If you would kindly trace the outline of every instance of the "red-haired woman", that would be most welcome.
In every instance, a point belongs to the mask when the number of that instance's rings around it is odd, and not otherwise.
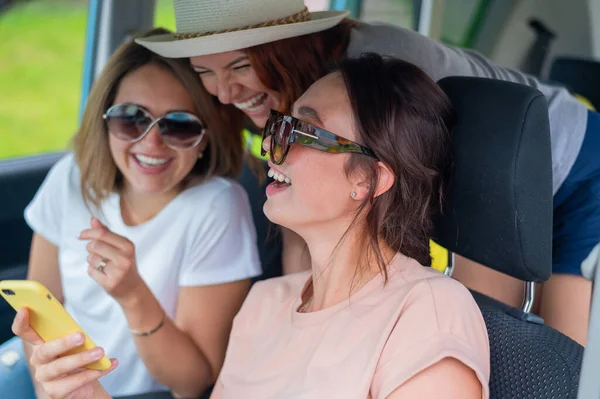
[[[364,23],[347,19],[347,13],[332,11],[309,13],[302,0],[236,0],[225,2],[218,0],[174,0],[178,33],[141,39],[137,42],[164,56],[176,58],[190,58],[191,64],[200,76],[207,90],[228,107],[232,117],[247,117],[257,129],[263,128],[271,109],[289,113],[291,104],[315,81],[325,74],[329,65],[345,58],[356,58],[366,51],[392,56],[414,63],[435,80],[454,75],[486,77],[525,84],[541,90],[548,98],[553,160],[553,182],[555,205],[554,222],[553,275],[543,287],[539,311],[548,324],[560,330],[580,342],[585,344],[591,286],[581,275],[581,263],[600,240],[600,158],[594,152],[600,145],[600,114],[588,110],[565,89],[543,84],[531,76],[496,65],[478,53],[441,44],[410,30],[390,25]],[[456,269],[456,277],[471,287],[514,305],[521,302],[522,284],[506,276],[491,276],[492,272],[464,260]],[[284,267],[287,272],[306,268],[310,262],[302,240],[285,229],[284,234]]]

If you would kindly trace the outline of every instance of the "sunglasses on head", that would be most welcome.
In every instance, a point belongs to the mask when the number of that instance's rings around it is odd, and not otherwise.
[[[106,122],[109,133],[121,140],[131,142],[137,142],[144,138],[154,125],[158,127],[162,138],[165,144],[172,149],[179,150],[191,149],[200,143],[205,133],[206,129],[200,119],[191,113],[183,111],[173,111],[154,119],[150,113],[144,108],[136,104],[125,103],[113,105],[109,108],[103,116],[103,118]]]
[[[314,126],[308,123],[291,116],[283,114],[272,109],[270,115],[266,123],[263,133],[263,141],[270,136],[270,158],[273,163],[280,166],[285,160],[290,148],[291,144],[296,144],[322,151],[330,153],[344,153],[348,152],[366,155],[377,159],[376,155],[370,149],[352,141],[336,135],[328,131]],[[267,151],[262,148],[262,156],[266,155]]]

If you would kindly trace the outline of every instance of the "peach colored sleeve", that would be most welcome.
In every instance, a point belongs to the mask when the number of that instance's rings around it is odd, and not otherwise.
[[[371,394],[373,399],[384,399],[399,387],[417,374],[447,357],[455,358],[473,370],[482,385],[483,399],[488,398],[489,364],[489,347],[487,333],[480,311],[468,290],[458,282],[446,277],[440,277],[423,282],[413,289],[383,350],[372,381]]]
[[[210,399],[221,399],[223,395],[222,394],[222,388],[220,379],[218,379],[214,386],[214,387],[211,394]]]

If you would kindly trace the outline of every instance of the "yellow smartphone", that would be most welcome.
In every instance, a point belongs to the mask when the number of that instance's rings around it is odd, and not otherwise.
[[[65,353],[64,356],[92,349],[97,346],[73,319],[58,300],[54,297],[44,285],[38,282],[29,280],[2,280],[0,284],[0,295],[17,311],[23,307],[28,307],[31,326],[45,342],[54,340],[79,331],[84,334],[85,340],[83,345]],[[110,360],[105,356],[99,360],[86,366],[87,369],[104,370],[110,368],[111,364]]]

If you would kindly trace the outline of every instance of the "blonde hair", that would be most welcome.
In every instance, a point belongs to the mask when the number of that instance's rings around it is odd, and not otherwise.
[[[76,158],[81,174],[81,189],[84,200],[88,206],[93,205],[98,208],[103,200],[112,192],[118,191],[121,187],[123,177],[113,159],[109,148],[108,133],[103,115],[113,103],[119,86],[124,77],[143,66],[151,64],[159,66],[172,73],[188,91],[195,107],[195,113],[203,122],[207,128],[205,139],[209,141],[202,158],[197,161],[185,182],[199,182],[213,176],[236,177],[240,174],[243,165],[244,153],[241,133],[242,127],[240,121],[229,117],[231,111],[228,106],[223,106],[205,90],[198,76],[190,67],[188,59],[170,59],[164,58],[137,44],[131,38],[117,49],[110,58],[89,94],[81,125],[72,142]],[[165,29],[156,28],[138,36],[141,37],[170,32]]]

